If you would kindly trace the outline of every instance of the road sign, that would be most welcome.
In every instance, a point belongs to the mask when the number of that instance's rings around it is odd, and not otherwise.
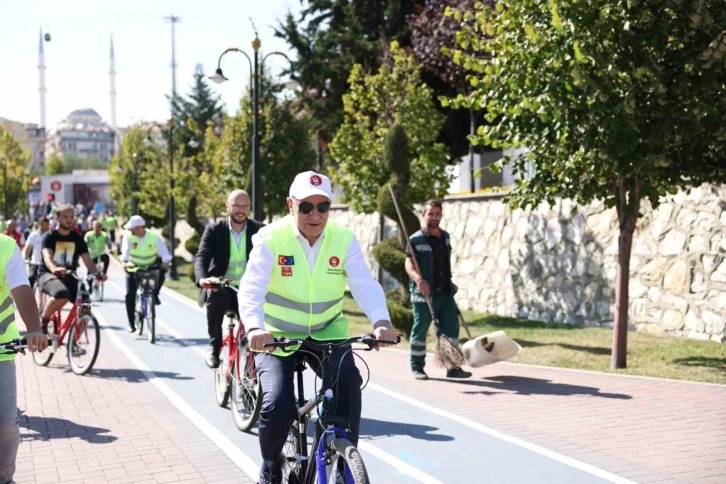
[[[55,180],[51,182],[50,186],[51,190],[57,192],[61,190],[62,186],[61,182],[57,180]]]

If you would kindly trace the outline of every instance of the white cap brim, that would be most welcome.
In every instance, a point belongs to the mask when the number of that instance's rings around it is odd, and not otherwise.
[[[291,190],[290,195],[291,198],[295,198],[299,200],[302,200],[311,196],[319,195],[328,198],[332,202],[333,198],[331,194],[322,189],[313,187],[304,187]]]

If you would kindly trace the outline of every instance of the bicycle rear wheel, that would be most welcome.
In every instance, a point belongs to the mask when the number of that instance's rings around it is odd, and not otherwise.
[[[83,314],[78,317],[76,322],[70,328],[68,339],[68,352],[67,352],[69,364],[73,372],[78,375],[85,375],[91,370],[97,358],[100,345],[100,327],[95,317],[91,314]]]
[[[154,299],[152,295],[146,295],[147,317],[148,325],[147,332],[147,336],[148,340],[151,344],[155,344],[155,303]]]
[[[328,481],[329,484],[337,484],[340,472],[345,472],[345,466],[349,469],[355,484],[370,484],[366,469],[361,456],[357,448],[352,443],[345,439],[337,438],[330,445],[330,449],[334,452],[332,456],[332,463],[330,467],[330,473]],[[347,484],[353,484],[345,479],[341,480]]]
[[[36,352],[38,351],[32,353],[35,364],[42,366],[47,366],[53,358],[54,353],[49,346],[47,349],[42,352]],[[48,336],[52,338],[57,338],[58,334],[57,330],[58,326],[54,316],[49,322],[48,327]]]
[[[236,427],[241,431],[246,432],[255,426],[259,417],[262,401],[261,383],[257,375],[254,359],[254,355],[249,349],[246,338],[243,338],[240,343],[237,365],[232,372],[231,392],[232,396],[232,416]]]

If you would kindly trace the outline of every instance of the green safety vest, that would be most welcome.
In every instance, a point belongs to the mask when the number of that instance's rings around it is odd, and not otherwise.
[[[100,234],[96,235],[95,230],[90,232],[86,233],[85,238],[86,243],[87,243],[90,255],[94,259],[105,253],[106,244],[107,240],[107,234],[103,230]]]
[[[130,232],[127,233],[128,240],[130,245],[129,260],[137,266],[149,266],[154,264],[158,255],[157,244],[158,235],[147,230],[142,243],[140,238],[134,235]]]
[[[348,322],[343,313],[343,299],[347,284],[344,266],[347,250],[353,239],[353,233],[347,228],[332,222],[327,224],[320,252],[314,268],[309,268],[306,256],[297,238],[292,217],[288,216],[270,225],[268,229],[263,231],[262,242],[270,248],[274,256],[274,265],[264,304],[265,326],[275,337],[302,338],[311,337],[316,340],[323,341],[349,338]],[[291,354],[277,350],[274,354],[285,356]]]
[[[21,337],[15,321],[14,305],[11,296],[10,289],[6,284],[5,273],[8,261],[17,247],[14,239],[0,233],[0,344],[7,343],[15,339]],[[13,360],[16,354],[3,354],[0,350],[0,362]]]
[[[111,231],[116,229],[117,222],[116,221],[116,217],[107,217],[103,219],[102,220],[102,224],[105,229]]]
[[[245,271],[247,261],[246,248],[246,233],[242,234],[240,246],[238,247],[230,230],[230,250],[229,265],[224,278],[231,281],[235,286],[239,286],[239,283]]]

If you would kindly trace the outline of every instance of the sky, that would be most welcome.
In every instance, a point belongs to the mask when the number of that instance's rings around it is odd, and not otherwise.
[[[75,109],[94,108],[106,121],[110,121],[110,97],[109,62],[110,38],[113,34],[116,64],[117,122],[121,127],[142,121],[163,121],[169,118],[169,105],[165,96],[171,92],[171,25],[163,18],[173,14],[181,19],[176,25],[177,92],[189,93],[196,64],[202,64],[206,75],[213,74],[220,54],[228,47],[239,47],[252,55],[251,41],[254,37],[251,17],[259,32],[263,53],[280,50],[294,58],[286,43],[274,36],[274,26],[290,12],[297,14],[301,8],[300,0],[0,0],[0,116],[17,121],[40,123],[38,58],[39,30],[50,33],[52,41],[44,42],[47,94],[47,128],[53,127]],[[229,82],[219,85],[209,82],[229,111],[236,111],[240,98],[249,82],[249,65],[242,54],[229,53],[221,63]],[[271,56],[265,65],[277,76],[288,63],[280,56]]]

